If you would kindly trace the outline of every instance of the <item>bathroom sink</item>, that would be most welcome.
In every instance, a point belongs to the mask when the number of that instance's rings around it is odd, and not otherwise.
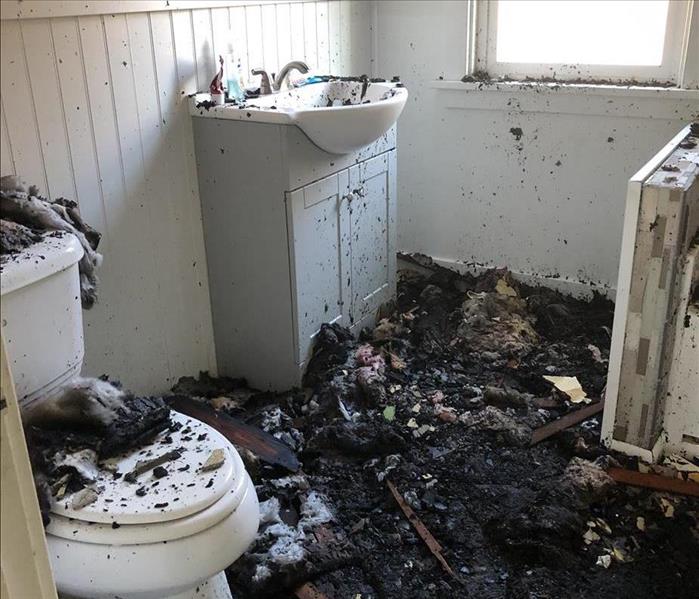
[[[318,147],[332,154],[343,154],[356,151],[378,139],[396,122],[406,102],[408,91],[398,83],[349,81],[339,79],[310,84],[250,99],[241,105],[208,106],[209,94],[196,94],[191,105],[191,114],[200,116],[268,123],[297,125]]]

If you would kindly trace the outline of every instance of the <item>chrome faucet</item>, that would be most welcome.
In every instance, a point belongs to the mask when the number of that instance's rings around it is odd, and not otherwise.
[[[299,71],[300,73],[305,74],[309,72],[309,68],[305,62],[299,61],[291,61],[283,67],[280,70],[279,74],[274,78],[273,87],[275,91],[279,91],[286,80],[290,72],[295,69]]]
[[[267,95],[272,93],[269,75],[264,69],[260,68],[250,70],[253,75],[261,75],[260,90],[260,95]]]
[[[294,68],[304,74],[309,72],[309,68],[305,62],[299,61],[292,61],[282,67],[278,75],[272,74],[272,79],[264,69],[260,68],[252,69],[252,75],[261,75],[260,91],[260,95],[266,95],[279,91],[290,73]]]

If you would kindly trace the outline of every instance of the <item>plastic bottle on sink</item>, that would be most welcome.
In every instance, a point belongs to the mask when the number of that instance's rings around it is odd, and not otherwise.
[[[226,66],[225,70],[226,76],[226,86],[228,98],[237,102],[241,102],[245,100],[245,96],[242,78],[242,68],[240,59],[235,57],[231,46],[229,44],[229,52],[226,58]]]

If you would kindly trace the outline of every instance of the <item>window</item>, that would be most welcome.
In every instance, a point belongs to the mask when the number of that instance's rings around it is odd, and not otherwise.
[[[693,2],[681,0],[491,0],[477,3],[477,53],[476,70],[485,70],[494,77],[528,78],[553,78],[559,80],[599,80],[680,83],[688,41],[688,25]]]

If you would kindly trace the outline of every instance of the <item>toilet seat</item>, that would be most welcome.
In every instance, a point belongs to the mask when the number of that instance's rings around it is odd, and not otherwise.
[[[47,534],[48,550],[55,581],[60,595],[67,598],[100,599],[230,599],[230,595],[204,591],[206,583],[236,560],[249,546],[257,532],[259,520],[259,507],[253,484],[246,472],[245,483],[241,501],[237,508],[220,522],[198,533],[170,541],[156,541],[134,545],[88,543]],[[142,525],[129,525],[137,528]]]
[[[192,599],[196,597],[210,599],[230,598],[222,571],[240,557],[254,539],[259,525],[259,506],[254,486],[237,451],[223,436],[209,426],[173,411],[172,421],[183,424],[178,431],[164,431],[148,445],[130,455],[118,456],[100,465],[117,468],[120,473],[130,472],[138,459],[152,458],[181,447],[181,456],[163,465],[169,473],[158,480],[151,469],[139,476],[136,483],[130,483],[102,468],[99,480],[93,486],[101,490],[98,501],[77,510],[72,508],[72,495],[55,504],[46,535],[52,569],[58,590],[63,596],[96,599]],[[213,450],[224,449],[224,463],[216,470],[202,472],[201,467]],[[144,486],[147,494],[142,497],[134,492]],[[167,507],[153,508],[154,502],[169,503]]]
[[[164,431],[152,442],[137,452],[112,458],[102,463],[100,477],[92,486],[100,491],[97,501],[80,509],[71,507],[74,494],[54,503],[47,533],[56,537],[87,543],[106,545],[135,545],[172,540],[193,535],[213,526],[227,517],[236,509],[245,495],[247,476],[241,459],[228,440],[206,424],[173,411],[171,420],[182,425],[178,431]],[[151,470],[140,475],[135,483],[126,482],[124,475],[132,470],[138,461],[156,457],[176,449],[181,450],[179,457],[162,465],[168,472],[167,476],[157,479]],[[223,465],[214,471],[202,472],[201,467],[214,449],[223,449],[225,458]],[[145,496],[135,494],[138,489],[145,489]],[[110,470],[120,473],[116,479]]]

